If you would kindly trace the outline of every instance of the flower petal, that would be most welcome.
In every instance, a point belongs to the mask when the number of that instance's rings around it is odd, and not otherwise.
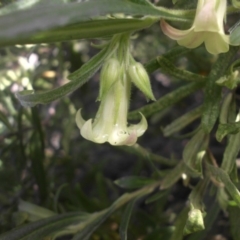
[[[85,122],[85,123],[81,129],[80,132],[83,138],[84,137],[86,139],[96,143],[100,143],[99,144],[106,142],[106,137],[98,136],[94,136],[94,133],[92,123],[92,119],[89,119],[89,120]]]
[[[86,121],[82,118],[81,113],[81,109],[79,109],[76,114],[75,121],[76,123],[78,128],[81,129],[85,123]]]
[[[163,19],[161,19],[160,24],[162,30],[164,34],[171,38],[171,39],[175,40],[179,40],[185,37],[190,33],[188,32],[191,32],[193,28],[191,28],[187,30],[180,30],[175,28],[170,25]]]
[[[205,40],[205,45],[208,52],[212,54],[217,54],[221,53],[228,52],[229,48],[229,42],[228,44],[229,38],[230,37],[224,34],[212,33],[206,33],[207,37]]]
[[[177,41],[179,45],[184,46],[188,48],[195,48],[201,45],[204,41],[205,36],[205,32],[197,33],[193,31],[192,31],[190,32],[189,33],[189,34],[180,40]]]
[[[128,130],[131,132],[136,132],[137,136],[138,137],[142,136],[147,129],[148,125],[147,121],[143,114],[139,112],[142,117],[140,122],[137,124],[132,125],[128,127]]]

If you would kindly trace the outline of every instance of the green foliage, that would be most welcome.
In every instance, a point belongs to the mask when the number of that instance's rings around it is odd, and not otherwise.
[[[237,17],[229,14],[240,11],[229,5],[226,13],[231,22],[237,22],[230,30],[230,50],[217,56],[212,56],[202,47],[192,50],[176,45],[161,34],[158,21],[164,19],[183,29],[191,25],[195,16],[197,1],[181,1],[115,0],[91,0],[87,1],[63,0],[21,0],[17,1],[0,1],[0,190],[0,240],[54,239],[95,240],[133,239],[200,240],[219,234],[229,239],[239,239],[239,219],[240,196],[238,180],[240,127],[238,108],[239,100],[238,91],[240,62],[238,58],[239,42],[239,25]],[[144,94],[133,88],[128,121],[138,120],[141,112],[148,120],[149,129],[136,145],[112,147],[105,143],[99,146],[81,138],[75,124],[75,116],[78,108],[84,107],[88,117],[96,115],[94,101],[103,101],[116,82],[123,84],[123,80],[119,76],[129,77]],[[121,64],[105,69],[100,79],[106,76],[114,76],[104,85],[98,83],[100,69],[107,60],[111,62],[117,52]],[[143,135],[142,129],[136,129],[124,120],[134,137]],[[107,127],[113,117],[109,115],[109,119],[105,118],[102,126]],[[220,223],[230,228],[213,229]],[[145,103],[144,93],[146,97],[157,101]],[[117,106],[121,106],[120,102],[127,99],[118,99]],[[137,69],[129,70],[132,63]],[[91,39],[92,46],[84,39]],[[130,99],[130,84],[127,93]],[[228,214],[223,218],[221,211]],[[100,118],[100,110],[95,118]],[[97,133],[104,130],[97,128]],[[86,137],[93,133],[87,132]],[[94,124],[94,119],[88,123]],[[116,90],[113,95],[119,94]]]

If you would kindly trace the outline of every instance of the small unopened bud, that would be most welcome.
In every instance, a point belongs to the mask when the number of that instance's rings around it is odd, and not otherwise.
[[[100,90],[98,98],[98,100],[102,100],[106,94],[117,80],[119,79],[119,75],[121,74],[121,69],[119,61],[113,58],[109,59],[108,59],[104,65],[101,71],[100,78]]]
[[[143,92],[146,97],[150,99],[155,101],[156,100],[154,96],[152,91],[149,77],[145,69],[141,63],[136,63],[132,65],[129,68],[128,72],[131,79],[134,84]]]
[[[217,80],[216,83],[221,86],[224,86],[230,89],[233,89],[237,87],[240,81],[240,79],[239,75],[240,75],[238,70],[235,70],[235,71],[228,75],[226,75]]]
[[[188,214],[188,219],[185,226],[184,231],[184,235],[185,235],[199,231],[200,231],[205,229],[203,217],[203,213],[198,209],[194,209],[194,208],[190,210]]]

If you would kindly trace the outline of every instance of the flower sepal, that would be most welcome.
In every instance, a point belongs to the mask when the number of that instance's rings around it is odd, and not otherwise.
[[[114,58],[110,58],[104,63],[100,76],[100,88],[99,95],[97,100],[100,101],[101,101],[109,90],[113,85],[119,78],[119,76],[121,73],[121,68],[120,64],[118,60]]]
[[[141,63],[136,62],[130,66],[128,70],[129,78],[130,76],[131,80],[136,86],[138,88],[143,92],[146,97],[154,101],[156,101],[156,100],[153,94],[151,86],[149,77],[147,72],[144,67]]]

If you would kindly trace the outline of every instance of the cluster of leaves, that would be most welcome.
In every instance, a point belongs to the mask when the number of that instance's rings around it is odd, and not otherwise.
[[[83,84],[95,76],[110,52],[105,48],[97,53],[88,61],[84,61],[89,55],[81,51],[81,58],[73,49],[88,49],[86,42],[79,42],[19,47],[5,47],[17,44],[31,44],[50,43],[80,39],[97,38],[109,39],[112,35],[127,32],[133,32],[150,27],[162,17],[169,20],[187,23],[193,19],[192,1],[184,5],[184,1],[178,0],[176,6],[190,8],[184,11],[168,10],[161,6],[170,6],[168,1],[162,2],[160,7],[156,7],[146,0],[111,0],[65,1],[26,0],[13,2],[0,8],[0,38],[1,54],[0,131],[0,173],[2,189],[0,195],[2,209],[1,222],[3,222],[1,240],[25,239],[56,239],[62,236],[69,236],[65,239],[119,239],[118,230],[122,240],[127,239],[128,226],[133,212],[128,235],[141,239],[160,239],[181,240],[187,235],[187,239],[204,239],[218,218],[221,210],[229,214],[230,224],[233,239],[239,239],[240,235],[236,221],[240,214],[240,194],[238,190],[238,176],[236,159],[240,149],[239,119],[237,111],[238,60],[232,63],[239,47],[231,47],[229,52],[221,55],[217,58],[208,55],[201,47],[193,51],[180,47],[174,47],[166,39],[156,43],[159,48],[159,55],[145,65],[149,74],[159,69],[168,76],[167,80],[158,72],[153,76],[167,86],[170,77],[176,88],[160,97],[158,82],[152,84],[158,100],[130,112],[128,120],[138,120],[140,111],[149,118],[151,135],[142,138],[142,143],[158,152],[159,146],[154,147],[160,134],[179,144],[185,145],[182,154],[176,153],[178,160],[172,156],[166,158],[151,152],[139,145],[114,149],[107,146],[97,146],[82,140],[77,142],[78,136],[74,121],[76,110],[80,105],[90,104],[74,94],[69,98],[60,99],[83,86],[79,93],[85,97],[91,95],[93,99],[94,91]],[[184,188],[177,182],[181,179],[190,193],[186,203],[186,196],[181,199],[174,198],[175,193],[179,194]],[[220,155],[214,151],[213,137],[226,144],[225,150],[220,146]],[[181,105],[193,100],[197,102],[184,115]],[[140,39],[147,35],[151,38],[155,30],[154,25],[149,32],[141,33]],[[165,149],[162,153],[170,155],[174,148],[172,143],[168,149],[164,143]],[[134,190],[119,197],[120,192],[117,187]],[[173,196],[175,209],[166,205],[167,201],[171,201]],[[231,34],[237,42],[238,27]],[[156,134],[160,119],[162,125],[167,124]],[[184,135],[180,135],[185,129],[194,131]],[[126,155],[128,157],[125,169],[122,165]],[[17,227],[7,233],[12,223]],[[106,174],[102,171],[110,164],[109,169]],[[117,211],[126,204],[124,212]],[[50,104],[41,108],[36,104]],[[76,63],[83,66],[77,70]],[[20,211],[16,213],[16,202]],[[141,45],[136,39],[135,46]],[[184,143],[184,139],[189,139],[188,144]],[[117,157],[122,163],[117,165]],[[19,197],[29,201],[19,201]],[[16,100],[15,94],[23,106]],[[35,93],[32,89],[41,90]],[[202,100],[202,89],[205,95]],[[32,223],[23,225],[27,221]],[[229,12],[233,12],[230,6]],[[134,210],[136,204],[138,209]]]

